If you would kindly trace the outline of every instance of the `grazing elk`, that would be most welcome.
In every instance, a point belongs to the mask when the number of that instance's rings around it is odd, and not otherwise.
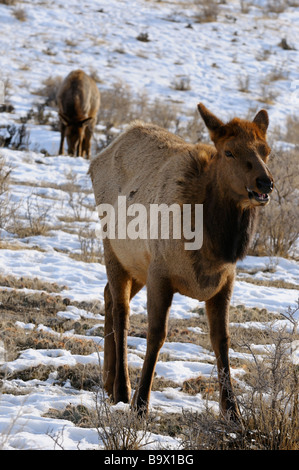
[[[74,70],[63,81],[58,91],[57,98],[58,107],[61,126],[61,138],[59,152],[61,156],[64,152],[64,138],[66,137],[68,145],[68,151],[69,155],[85,156],[85,158],[90,158],[91,139],[96,122],[100,103],[100,93],[94,80],[81,70]]]
[[[92,161],[89,171],[92,181],[97,206],[106,203],[116,206],[119,195],[126,196],[126,201],[143,205],[149,210],[152,204],[178,204],[182,208],[184,204],[194,205],[203,204],[203,242],[200,249],[185,249],[185,237],[164,239],[160,238],[107,237],[103,239],[108,282],[104,290],[105,306],[105,331],[104,376],[106,390],[116,402],[130,400],[131,389],[128,371],[126,342],[129,325],[129,303],[133,296],[146,284],[148,319],[147,348],[139,385],[133,398],[133,403],[141,414],[148,408],[151,387],[158,355],[167,335],[167,322],[173,296],[176,292],[205,302],[212,346],[216,357],[220,391],[220,408],[223,414],[238,419],[239,411],[232,389],[228,356],[229,342],[228,319],[230,302],[234,282],[236,261],[244,257],[254,231],[258,207],[267,205],[274,182],[266,164],[270,150],[265,138],[269,121],[267,112],[261,109],[252,122],[236,118],[225,124],[200,103],[197,108],[208,129],[214,145],[187,143],[179,137],[157,126],[136,121]],[[115,225],[120,224],[116,216]],[[192,222],[194,228],[194,210]]]

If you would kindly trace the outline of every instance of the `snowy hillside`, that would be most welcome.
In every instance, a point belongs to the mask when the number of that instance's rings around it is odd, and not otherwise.
[[[288,118],[298,115],[299,95],[299,5],[264,0],[215,2],[212,11],[195,0],[154,0],[22,1],[0,1],[0,80],[3,84],[4,98],[0,106],[0,171],[10,171],[8,185],[1,194],[0,281],[0,361],[2,389],[0,396],[0,449],[54,449],[59,447],[55,436],[61,436],[60,446],[65,449],[102,449],[104,444],[93,426],[79,427],[65,414],[57,415],[69,406],[94,408],[94,390],[75,387],[70,378],[62,379],[57,371],[79,365],[96,368],[103,357],[103,290],[107,280],[99,241],[94,236],[97,218],[88,170],[89,162],[83,159],[57,155],[60,137],[57,115],[51,89],[72,70],[80,68],[94,76],[102,93],[119,89],[129,90],[129,97],[138,96],[140,110],[142,98],[149,108],[153,102],[176,110],[176,118],[183,124],[192,119],[199,100],[225,121],[234,116],[253,117],[257,109],[266,108],[270,114],[270,140],[295,149],[295,143],[285,141]],[[171,310],[173,331],[163,347],[155,375],[165,383],[151,393],[151,406],[154,411],[172,414],[187,410],[202,411],[207,403],[203,392],[187,393],[183,382],[200,377],[204,380],[215,377],[215,359],[209,345],[201,303],[176,294]],[[289,329],[293,325],[279,315],[296,306],[299,295],[299,266],[296,257],[247,256],[238,266],[239,271],[232,301],[234,312],[232,326],[261,330],[272,321]],[[129,366],[133,369],[141,367],[146,343],[143,324],[138,322],[146,315],[146,292],[144,288],[132,301],[132,330],[129,337]],[[101,110],[93,144],[94,152],[99,150],[107,138],[107,132],[118,133],[126,123],[101,117]],[[149,440],[153,449],[180,449],[180,438],[156,431]],[[232,349],[230,355],[234,363],[232,374],[236,383],[241,384],[245,368],[246,352]],[[98,351],[69,350],[66,344],[72,341],[85,343],[92,339]],[[25,372],[35,368],[48,368],[46,377],[36,374],[25,379]],[[213,410],[218,411],[217,394],[209,402]],[[187,334],[184,342],[175,329],[183,329]],[[254,347],[263,354],[263,346],[257,342]],[[11,344],[19,345],[17,351],[8,350]],[[298,364],[299,356],[294,351],[292,360]]]

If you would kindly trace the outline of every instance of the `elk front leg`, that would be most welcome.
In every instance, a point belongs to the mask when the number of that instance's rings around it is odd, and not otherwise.
[[[154,272],[150,271],[148,276],[147,287],[148,328],[147,341],[147,348],[142,371],[140,382],[133,399],[133,406],[135,406],[140,414],[146,413],[148,408],[155,367],[158,359],[159,352],[164,343],[167,333],[167,327],[168,317],[173,295],[173,291],[171,287],[170,283],[167,279],[160,276],[158,270]]]
[[[59,151],[59,155],[63,155],[64,153],[64,145],[65,133],[66,127],[62,122],[61,124],[61,135]]]
[[[85,132],[82,149],[82,155],[85,159],[89,159],[90,158],[91,150],[91,146],[92,130],[91,130],[88,125],[85,130]]]
[[[216,356],[220,393],[220,409],[224,416],[230,417],[233,419],[238,419],[240,414],[231,383],[228,351],[229,349],[229,308],[233,285],[233,278],[229,278],[225,286],[212,298],[206,302],[206,310],[210,328],[210,334],[212,346]]]

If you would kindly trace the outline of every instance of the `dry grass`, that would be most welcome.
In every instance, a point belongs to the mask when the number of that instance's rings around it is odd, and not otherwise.
[[[284,329],[278,330],[271,326],[264,330],[242,329],[242,321],[270,322],[278,318],[264,309],[251,309],[241,305],[231,308],[230,321],[241,323],[239,327],[231,328],[232,349],[249,354],[253,359],[238,360],[238,367],[242,367],[245,372],[241,382],[246,384],[246,388],[240,383],[235,388],[242,413],[243,424],[242,428],[213,414],[209,408],[209,401],[218,401],[218,384],[215,378],[196,377],[179,384],[154,376],[153,390],[163,390],[168,387],[179,388],[182,392],[192,395],[200,394],[206,400],[207,408],[202,414],[184,411],[179,415],[150,414],[148,418],[140,418],[134,409],[113,407],[105,395],[103,389],[101,369],[99,364],[52,367],[45,366],[31,367],[5,377],[6,381],[14,379],[44,381],[55,371],[55,385],[63,386],[68,382],[74,389],[94,391],[95,397],[95,409],[91,410],[83,406],[68,406],[63,410],[50,409],[44,416],[72,421],[76,426],[94,427],[98,430],[99,440],[107,450],[138,450],[151,440],[151,433],[155,432],[182,439],[184,450],[208,449],[213,450],[219,449],[226,450],[281,449],[298,450],[298,378],[295,365],[290,362],[290,348],[298,338],[294,312],[285,313],[293,326],[291,331]],[[65,310],[71,302],[58,296],[59,286],[28,279],[15,279],[9,276],[1,279],[2,285],[15,288],[25,287],[47,290],[53,293],[39,292],[30,294],[15,290],[1,292],[0,300],[1,320],[0,325],[1,331],[0,338],[5,344],[8,360],[13,360],[24,350],[30,348],[53,349],[64,348],[75,354],[85,355],[102,350],[86,334],[87,330],[98,336],[103,336],[103,329],[93,318],[76,321],[57,316],[57,312]],[[181,320],[170,319],[167,341],[190,342],[206,346],[209,342],[207,324],[203,309],[199,308],[197,317]],[[147,319],[145,315],[132,315],[129,335],[146,337]],[[42,324],[52,329],[47,331],[38,329],[26,330],[17,326],[16,320],[37,325]],[[101,304],[76,303],[77,307],[103,314]],[[138,386],[140,369],[130,367],[129,372],[133,389]],[[255,351],[254,344],[265,345],[265,351],[263,355]],[[189,328],[199,325],[205,334],[194,334]],[[75,335],[65,337],[64,332],[73,331]],[[169,360],[165,355],[158,360]],[[51,436],[59,442],[58,436]]]
[[[17,2],[17,0],[0,0],[0,4],[3,4],[8,6],[12,6],[16,4]]]
[[[198,377],[190,379],[184,381],[182,388],[182,391],[191,395],[196,395],[200,393],[202,397],[207,400],[215,400],[217,403],[218,397],[218,382],[216,378],[199,376]]]
[[[61,288],[54,284],[47,283],[26,279],[18,279],[16,280],[11,277],[2,278],[2,284],[11,288],[11,290],[0,290],[0,310],[1,314],[0,327],[0,338],[4,343],[7,354],[6,361],[14,360],[19,355],[20,351],[30,348],[37,349],[57,349],[62,348],[70,351],[74,354],[88,355],[98,350],[101,350],[103,345],[96,345],[91,338],[79,335],[86,334],[86,330],[94,326],[96,322],[91,320],[89,321],[75,322],[56,315],[58,311],[64,311],[70,303],[69,299],[61,297],[54,292],[59,292]],[[102,307],[97,305],[90,305],[88,306],[75,303],[73,304],[79,308],[84,308],[88,307],[97,313],[102,312]],[[42,291],[33,293],[27,293],[24,291],[14,289],[23,286],[23,287],[44,289]],[[36,326],[33,329],[25,330],[16,324],[17,320],[29,325],[29,323]],[[64,336],[64,333],[73,329],[79,337],[73,336]],[[49,328],[49,331],[40,330],[36,327],[41,324]]]
[[[281,288],[287,289],[298,290],[298,286],[295,284],[281,280],[264,280],[256,279],[251,276],[247,275],[249,276],[237,276],[237,280],[242,281],[256,285],[264,286],[268,287]]]
[[[81,427],[93,427],[94,423],[94,414],[87,408],[83,405],[79,405],[75,406],[69,404],[65,409],[61,410],[54,409],[49,409],[47,413],[45,413],[44,417],[48,417],[50,418],[67,420],[73,422],[76,426]]]
[[[51,283],[35,278],[25,277],[17,278],[13,276],[7,275],[0,275],[0,286],[8,287],[15,289],[28,289],[44,291],[50,293],[58,293],[68,288],[65,286],[60,286],[55,283]]]

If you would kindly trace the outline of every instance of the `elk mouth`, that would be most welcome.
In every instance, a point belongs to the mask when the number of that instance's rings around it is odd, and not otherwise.
[[[265,204],[269,202],[270,198],[269,194],[267,193],[258,193],[248,188],[246,188],[248,192],[249,198],[249,199],[253,199],[260,203],[261,204]]]

